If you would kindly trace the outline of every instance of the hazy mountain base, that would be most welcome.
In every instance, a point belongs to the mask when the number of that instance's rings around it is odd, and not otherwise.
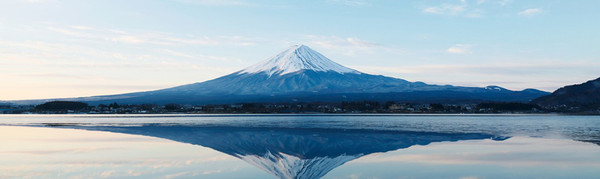
[[[198,105],[211,104],[260,103],[284,103],[362,101],[366,100],[383,102],[390,101],[417,103],[442,103],[446,104],[475,103],[492,101],[507,102],[527,102],[550,93],[532,89],[528,89],[521,91],[513,91],[494,86],[485,88],[469,87],[460,87],[448,85],[430,85],[420,82],[409,82],[405,80],[377,75],[361,74],[342,74],[330,72],[301,71],[280,76],[270,77],[266,74],[233,74],[204,82],[180,86],[172,88],[154,91],[102,96],[63,99],[59,100],[85,102],[92,105],[116,103],[123,104],[157,104],[162,105],[170,103]],[[54,100],[26,100],[24,101],[14,101],[15,104],[38,104]]]
[[[191,95],[187,96],[175,95],[164,95],[133,97],[132,98],[91,101],[88,103],[93,105],[117,102],[123,104],[166,104],[170,103],[199,105],[210,104],[225,104],[248,103],[295,103],[302,102],[306,103],[317,102],[326,102],[324,103],[347,101],[363,101],[365,100],[383,102],[390,101],[397,101],[411,103],[432,103],[455,104],[474,104],[491,101],[506,102],[526,102],[536,97],[545,95],[541,94],[522,92],[506,92],[502,93],[484,92],[477,93],[453,91],[416,91],[414,92],[380,93],[346,93],[332,94],[296,93],[281,95],[227,95],[219,96]]]

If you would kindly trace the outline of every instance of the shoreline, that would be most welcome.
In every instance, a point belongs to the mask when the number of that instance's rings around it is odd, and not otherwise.
[[[164,113],[142,114],[70,114],[43,114],[0,114],[0,116],[54,116],[77,117],[106,117],[117,118],[124,117],[122,118],[135,117],[234,117],[238,116],[243,117],[280,116],[284,117],[287,116],[599,116],[600,114],[581,114],[559,113],[207,113],[203,114],[185,113]]]

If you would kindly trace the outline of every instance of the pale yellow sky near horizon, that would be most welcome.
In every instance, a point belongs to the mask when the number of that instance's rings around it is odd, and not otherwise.
[[[339,64],[370,74],[382,75],[431,84],[481,87],[496,85],[512,90],[533,88],[551,92],[563,86],[582,83],[600,77],[600,55],[597,49],[600,44],[600,25],[595,23],[600,16],[600,1],[514,1],[500,0],[392,1],[379,2],[358,0],[344,1],[319,0],[315,1],[248,1],[244,0],[216,1],[149,0],[142,3],[130,1],[19,0],[0,2],[0,100],[46,99],[105,95],[154,90],[205,81],[229,74],[266,59],[294,44],[305,44]]]

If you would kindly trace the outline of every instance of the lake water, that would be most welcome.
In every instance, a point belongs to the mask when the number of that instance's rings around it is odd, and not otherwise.
[[[530,178],[600,178],[600,116],[520,115],[0,115],[0,178],[262,178],[370,178],[453,178],[457,179]]]

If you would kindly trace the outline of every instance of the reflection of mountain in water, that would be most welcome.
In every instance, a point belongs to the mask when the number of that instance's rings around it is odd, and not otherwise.
[[[237,127],[178,126],[154,125],[132,127],[114,126],[72,126],[68,128],[80,128],[90,130],[106,131],[157,137],[208,147],[227,154],[237,157],[280,178],[320,178],[333,169],[349,161],[371,153],[384,152],[406,148],[415,145],[427,145],[434,142],[468,140],[477,139],[488,139],[503,140],[504,138],[496,137],[491,135],[476,133],[444,133],[368,130],[320,129],[285,128]]]

